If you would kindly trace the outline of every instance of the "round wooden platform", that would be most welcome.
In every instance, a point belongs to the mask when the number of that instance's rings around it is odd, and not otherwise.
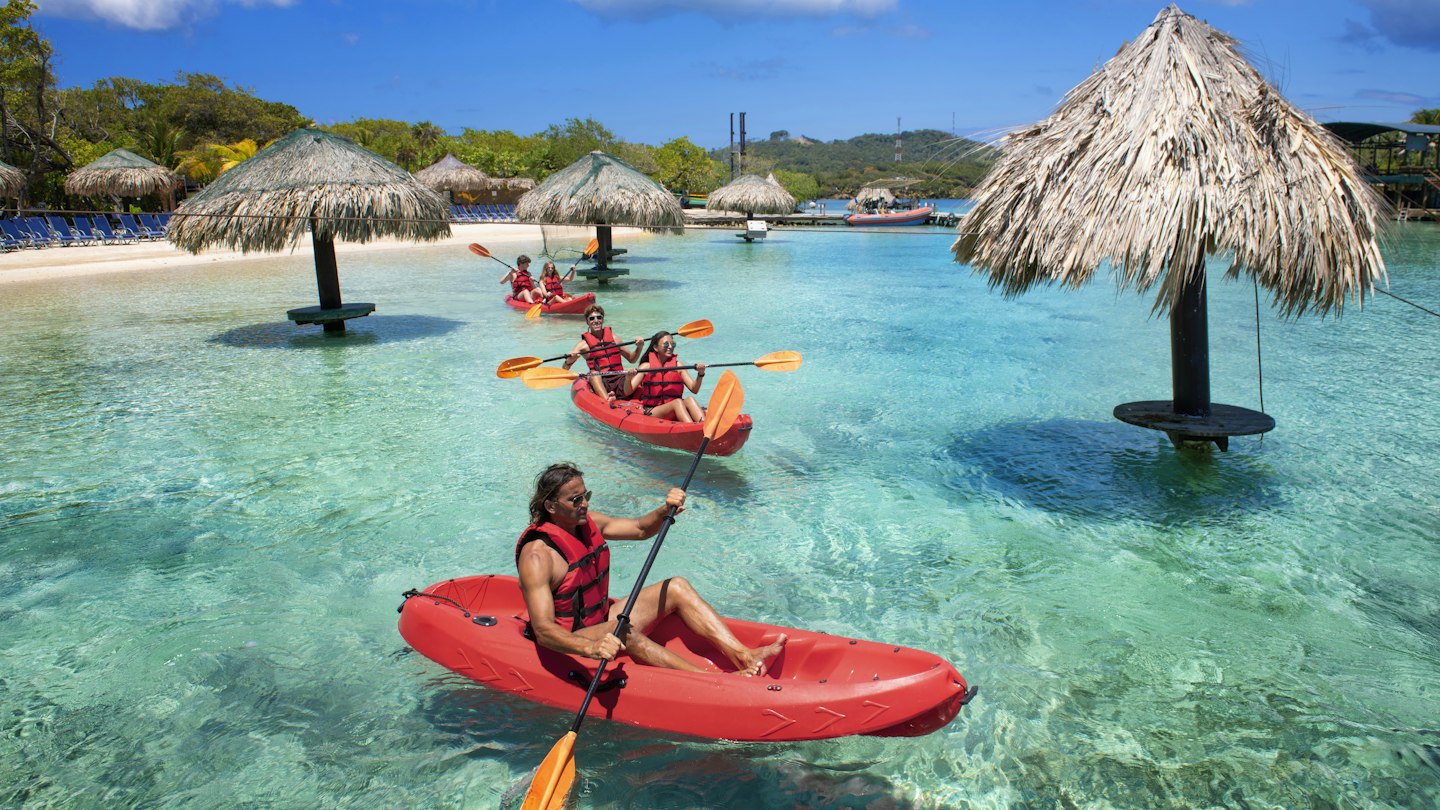
[[[1172,400],[1126,402],[1115,407],[1113,414],[1120,421],[1150,429],[1164,431],[1176,446],[1186,442],[1214,442],[1222,451],[1228,450],[1228,436],[1262,434],[1275,428],[1275,420],[1265,413],[1237,406],[1212,403],[1209,417],[1198,417],[1175,413]]]
[[[297,325],[314,324],[324,324],[366,316],[375,310],[375,305],[371,303],[347,303],[338,308],[324,309],[319,306],[310,306],[287,310],[287,319],[294,321]]]

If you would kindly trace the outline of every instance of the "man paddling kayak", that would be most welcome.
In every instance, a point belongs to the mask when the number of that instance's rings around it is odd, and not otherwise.
[[[610,327],[605,324],[605,311],[600,304],[592,304],[585,309],[587,329],[567,356],[563,367],[567,370],[584,354],[589,371],[598,373],[589,377],[590,385],[597,395],[611,401],[624,396],[626,381],[623,375],[602,375],[597,372],[623,371],[622,356],[633,364],[638,358],[641,347],[642,339],[637,337],[628,349],[618,344]]]
[[[635,603],[624,640],[613,635],[623,604],[608,597],[609,556],[606,540],[644,540],[658,533],[671,506],[683,511],[685,491],[672,487],[663,505],[639,518],[618,518],[588,511],[591,492],[586,489],[581,471],[566,462],[548,466],[538,477],[530,504],[531,522],[517,542],[516,559],[520,586],[537,644],[559,652],[609,661],[623,649],[639,663],[691,671],[704,671],[643,634],[663,617],[677,612],[687,626],[716,646],[733,664],[738,675],[757,676],[766,673],[766,660],[780,653],[787,638],[783,633],[767,646],[752,648],[742,645],[711,606],[681,577],[672,577],[644,588]]]
[[[509,283],[512,287],[512,297],[529,304],[541,303],[541,292],[537,289],[535,278],[529,274],[530,257],[521,254],[517,259],[517,266],[499,280],[501,284]]]

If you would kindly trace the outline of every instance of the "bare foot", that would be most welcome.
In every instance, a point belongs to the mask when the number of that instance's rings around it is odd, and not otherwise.
[[[747,677],[756,677],[763,676],[767,671],[766,660],[772,658],[780,653],[788,639],[788,635],[781,633],[776,640],[767,646],[751,649],[745,649],[733,659],[736,669],[735,673]]]

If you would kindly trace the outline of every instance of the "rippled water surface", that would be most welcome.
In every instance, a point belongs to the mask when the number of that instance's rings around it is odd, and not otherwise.
[[[1383,295],[1338,319],[1278,320],[1261,300],[1264,407],[1279,424],[1266,438],[1236,438],[1227,454],[1178,454],[1162,436],[1111,419],[1116,403],[1169,397],[1168,327],[1144,299],[1100,281],[1080,291],[1040,290],[1009,301],[949,260],[947,234],[911,229],[884,233],[778,231],[758,245],[719,231],[629,238],[631,277],[595,290],[624,336],[711,318],[714,337],[680,343],[684,360],[744,361],[781,348],[803,352],[806,365],[794,374],[741,373],[755,433],[739,455],[701,464],[690,509],[668,538],[652,577],[684,572],[724,613],[924,648],[947,656],[982,691],[954,724],[928,737],[756,745],[694,741],[592,720],[579,735],[580,806],[611,808],[770,807],[1433,807],[1440,799],[1440,440],[1440,319]],[[605,513],[638,514],[685,474],[687,456],[636,444],[581,420],[562,391],[532,391],[493,375],[505,357],[563,353],[581,329],[577,319],[526,320],[499,302],[500,266],[451,247],[340,257],[345,298],[380,305],[340,340],[284,322],[284,309],[313,303],[314,279],[307,254],[242,265],[6,285],[0,303],[0,805],[11,807],[489,807],[514,804],[531,771],[570,723],[566,715],[483,689],[409,651],[394,628],[401,591],[460,574],[509,571],[533,473],[555,459],[578,462]],[[1220,277],[1210,278],[1214,401],[1258,408],[1255,290]],[[1440,235],[1432,224],[1408,224],[1387,248],[1393,293],[1440,311]],[[645,544],[621,544],[616,579],[627,584],[643,563]]]

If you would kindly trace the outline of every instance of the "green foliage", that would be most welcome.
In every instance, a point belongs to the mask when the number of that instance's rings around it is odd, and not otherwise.
[[[717,161],[711,159],[704,149],[682,136],[666,143],[653,150],[656,167],[650,175],[669,190],[695,194],[706,193],[719,187],[724,170]]]
[[[799,202],[820,198],[820,187],[814,178],[807,174],[780,169],[776,169],[774,173],[776,181]]]
[[[1440,108],[1423,108],[1414,112],[1409,119],[1409,123],[1428,125],[1440,125]]]
[[[937,130],[919,130],[902,133],[904,161],[894,161],[894,135],[870,134],[824,143],[805,138],[754,142],[748,143],[744,172],[762,174],[782,169],[811,175],[818,184],[821,196],[850,195],[867,183],[884,178],[903,176],[921,181],[905,187],[908,193],[929,197],[964,197],[980,180],[993,162],[995,153],[990,147]],[[711,151],[712,157],[728,161],[727,149]]]

